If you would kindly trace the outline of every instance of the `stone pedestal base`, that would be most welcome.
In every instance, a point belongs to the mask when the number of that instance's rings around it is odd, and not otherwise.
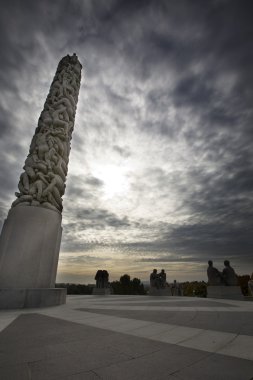
[[[28,289],[20,288],[18,289],[0,289],[0,309],[9,309],[32,308],[45,307],[61,305],[66,303],[66,289],[60,288],[53,288],[45,289],[47,288],[39,289]]]
[[[95,295],[110,295],[111,293],[110,289],[108,288],[95,288],[97,287],[93,288],[92,294]]]
[[[61,224],[61,215],[57,212],[46,208],[31,206],[24,206],[20,205],[11,209],[4,223],[0,240],[0,289],[10,288],[14,289],[21,288],[27,289],[46,288],[54,288],[55,282],[62,231]]]
[[[154,287],[151,287],[149,290],[149,296],[172,296],[171,291],[171,289],[167,287],[168,288],[158,289]]]
[[[207,289],[207,297],[209,298],[228,299],[233,299],[240,300],[244,299],[243,295],[242,294],[240,286],[208,286]]]

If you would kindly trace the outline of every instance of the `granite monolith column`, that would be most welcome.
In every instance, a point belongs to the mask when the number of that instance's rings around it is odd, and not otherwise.
[[[64,303],[66,298],[66,289],[55,289],[55,283],[62,231],[61,223],[62,203],[62,197],[65,191],[71,140],[81,79],[81,72],[82,66],[75,54],[71,56],[67,55],[60,61],[36,129],[30,145],[29,153],[25,161],[18,185],[19,192],[15,193],[16,197],[4,223],[0,239],[0,309],[13,308],[49,306]]]

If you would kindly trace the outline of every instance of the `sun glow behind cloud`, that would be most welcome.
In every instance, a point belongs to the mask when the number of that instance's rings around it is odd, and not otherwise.
[[[103,182],[103,196],[105,200],[113,200],[114,197],[121,197],[126,196],[128,192],[130,187],[128,177],[127,175],[129,170],[126,165],[121,165],[101,163],[101,164],[94,165],[94,169],[91,168],[91,173]]]

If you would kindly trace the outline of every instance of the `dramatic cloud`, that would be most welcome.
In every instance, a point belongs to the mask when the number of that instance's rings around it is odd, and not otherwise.
[[[92,282],[96,269],[106,267],[113,279],[125,272],[146,279],[153,266],[163,267],[177,279],[206,279],[206,261],[211,258],[220,268],[224,259],[230,259],[238,273],[250,273],[253,269],[253,235],[251,229],[253,221],[253,159],[252,155],[253,95],[253,43],[252,2],[248,0],[173,1],[67,0],[37,2],[3,1],[0,18],[0,44],[1,50],[0,93],[0,217],[2,223],[14,198],[17,185],[35,128],[59,60],[62,56],[76,52],[83,65],[83,74],[71,151],[66,193],[64,197],[63,234],[58,279],[62,281]]]

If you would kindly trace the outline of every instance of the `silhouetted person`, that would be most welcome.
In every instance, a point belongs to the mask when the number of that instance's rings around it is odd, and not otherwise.
[[[234,270],[230,265],[230,262],[227,260],[225,260],[224,263],[225,268],[223,269],[222,276],[223,280],[225,285],[230,286],[236,286],[238,283],[238,279],[236,274]]]
[[[159,278],[160,286],[161,288],[165,288],[166,282],[166,274],[164,269],[162,269],[158,276]]]
[[[107,288],[109,283],[109,272],[108,274],[107,270],[103,270],[102,273],[102,286],[103,288]]]
[[[159,279],[157,272],[157,269],[153,269],[153,271],[150,275],[150,286],[153,287],[159,288],[159,283],[158,285]]]
[[[102,285],[103,279],[102,280],[103,272],[102,270],[98,270],[95,276],[96,283],[96,287],[98,288],[102,288],[103,286],[102,287],[103,283]]]
[[[220,271],[219,273],[219,270],[213,267],[213,263],[210,259],[208,262],[207,274],[209,285],[221,285],[222,283],[222,275]]]

